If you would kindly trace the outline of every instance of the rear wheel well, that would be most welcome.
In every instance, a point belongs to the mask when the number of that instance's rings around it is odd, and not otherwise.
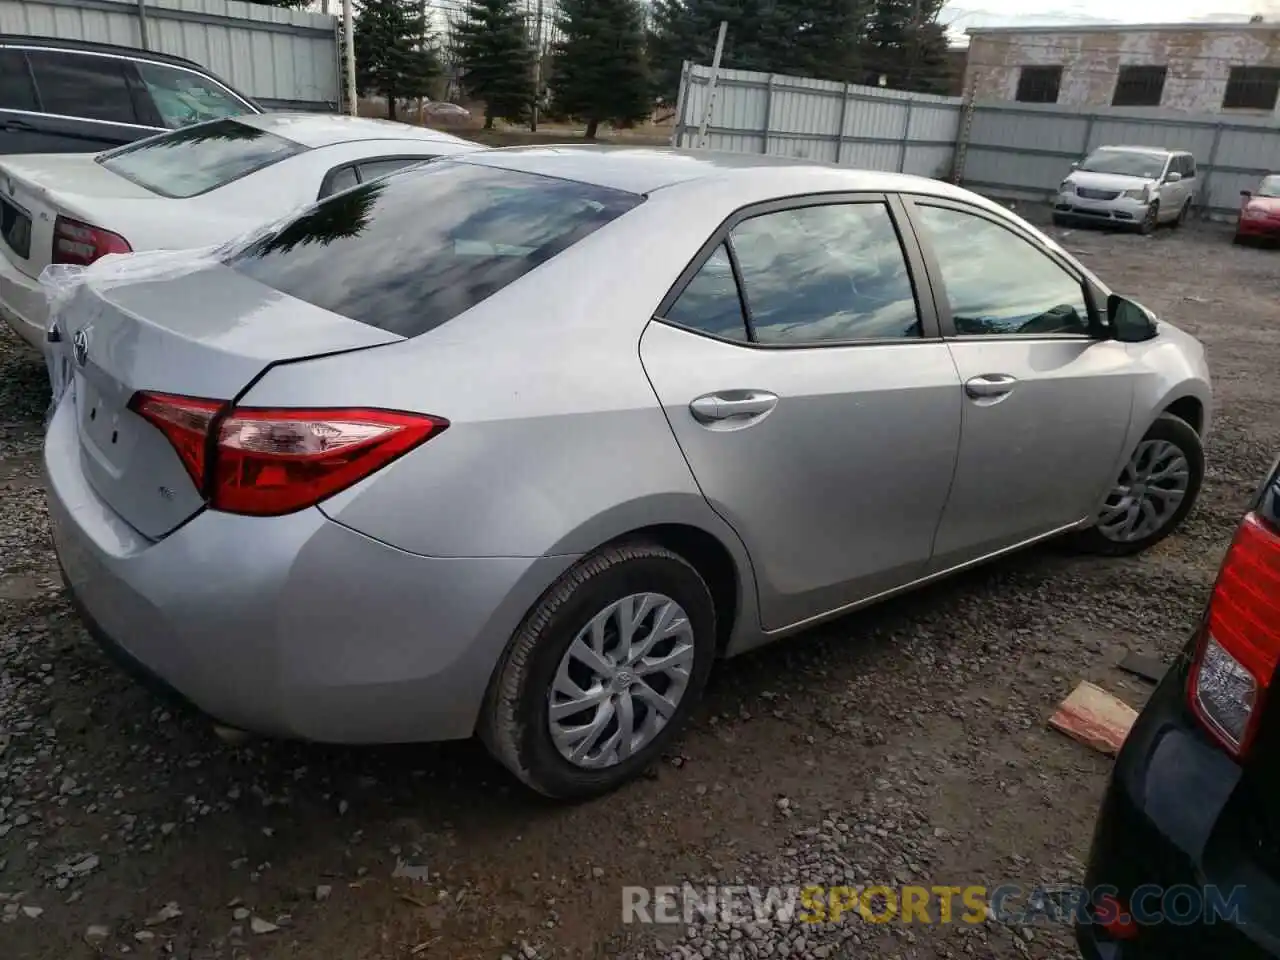
[[[1194,397],[1189,396],[1178,399],[1171,404],[1163,411],[1177,417],[1187,423],[1198,435],[1202,433],[1204,412],[1202,403]]]
[[[739,590],[739,578],[733,558],[725,546],[713,535],[696,527],[680,524],[661,524],[638,529],[618,538],[614,542],[642,540],[656,543],[680,555],[693,565],[708,586],[715,606],[717,626],[717,650],[723,652],[732,634],[738,610]]]

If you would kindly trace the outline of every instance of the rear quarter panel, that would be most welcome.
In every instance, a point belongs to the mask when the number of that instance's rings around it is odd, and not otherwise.
[[[685,522],[715,535],[747,565],[738,541],[702,498],[641,365],[638,347],[641,334],[666,290],[728,210],[716,205],[691,210],[658,195],[457,318],[401,345],[274,367],[240,402],[255,405],[363,405],[419,411],[448,418],[451,427],[388,468],[321,504],[329,517],[412,553],[435,557],[536,556],[583,553],[641,526]],[[684,220],[679,230],[669,229],[674,216]]]

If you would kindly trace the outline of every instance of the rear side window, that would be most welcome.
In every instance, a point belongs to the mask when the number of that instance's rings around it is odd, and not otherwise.
[[[707,260],[667,311],[665,318],[668,322],[696,331],[731,340],[744,341],[749,340],[737,284],[725,245],[721,243]]]
[[[438,161],[395,177],[374,181],[323,201],[277,231],[258,240],[228,259],[229,266],[271,287],[332,312],[405,337],[415,336],[437,327],[474,306],[642,202],[641,196],[575,182],[457,162]]]
[[[159,64],[139,61],[137,67],[142,83],[153,101],[165,126],[171,128],[180,128],[196,123],[243,114],[250,111],[247,105],[211,80],[192,71]]]
[[[400,157],[371,160],[358,164],[361,182],[367,182],[397,171],[414,164],[424,162],[431,158],[423,156],[421,157]]]
[[[142,141],[102,155],[98,161],[106,168],[157,194],[173,198],[186,198],[205,193],[306,150],[301,144],[234,120],[219,120],[188,127]]]
[[[31,50],[27,54],[45,113],[117,123],[138,124],[139,120],[132,99],[127,78],[128,63],[124,60],[87,54]]]
[[[34,111],[38,109],[34,88],[23,51],[8,49],[0,49],[0,109]]]

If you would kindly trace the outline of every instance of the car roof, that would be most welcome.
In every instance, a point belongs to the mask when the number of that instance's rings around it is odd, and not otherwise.
[[[857,169],[808,160],[764,155],[654,147],[561,145],[494,149],[458,156],[456,161],[555,177],[643,195],[677,185],[730,180],[742,184],[746,203],[813,192],[915,192],[972,199],[973,195],[940,181],[909,175]]]
[[[353,117],[346,115],[299,112],[271,111],[260,114],[235,116],[234,120],[286,138],[310,148],[324,147],[339,143],[366,140],[383,140],[432,141],[477,146],[462,138],[429,128],[372,118]]]
[[[194,69],[204,73],[211,73],[207,68],[192,60],[183,57],[125,45],[82,40],[32,35],[0,34],[0,46],[19,46],[70,50],[130,57],[174,64]]]

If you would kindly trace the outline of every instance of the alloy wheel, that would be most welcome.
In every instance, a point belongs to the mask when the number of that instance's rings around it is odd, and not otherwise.
[[[1136,449],[1110,493],[1096,523],[1098,530],[1109,540],[1126,544],[1142,540],[1160,531],[1171,521],[1187,493],[1190,477],[1190,467],[1185,454],[1178,446],[1166,440],[1143,440]]]
[[[598,769],[619,764],[648,746],[674,715],[688,687],[694,663],[695,648],[693,630],[685,610],[674,600],[660,593],[637,593],[621,598],[601,610],[579,631],[560,661],[548,695],[548,724],[552,740],[562,757],[579,768]]]

